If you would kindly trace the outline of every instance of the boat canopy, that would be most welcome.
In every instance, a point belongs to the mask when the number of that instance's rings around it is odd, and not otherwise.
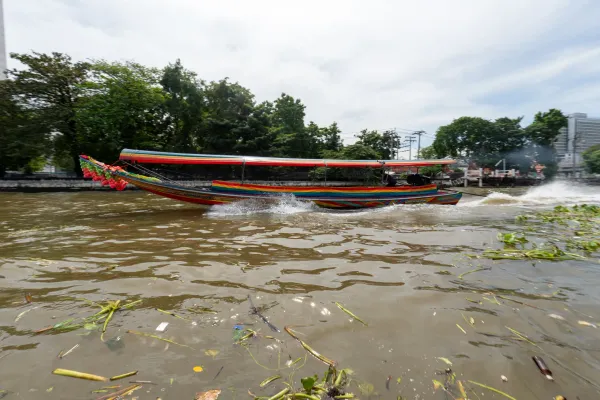
[[[355,160],[321,159],[284,158],[245,156],[179,153],[175,153],[141,150],[123,149],[120,154],[120,160],[142,163],[165,164],[189,164],[222,165],[267,166],[310,167],[335,167],[339,168],[360,167],[371,167],[375,168],[388,167],[421,167],[437,165],[449,165],[457,162],[453,159],[419,160],[404,161],[400,160]]]

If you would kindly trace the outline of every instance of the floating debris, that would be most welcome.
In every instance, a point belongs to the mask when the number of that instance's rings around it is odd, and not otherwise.
[[[135,384],[121,390],[111,393],[96,399],[97,400],[113,400],[120,399],[128,395],[142,387],[142,385],[140,384]]]
[[[204,370],[202,366],[194,366],[193,369],[194,372],[202,372]]]
[[[276,375],[269,377],[264,380],[260,383],[260,387],[262,388],[266,386],[272,382],[276,380],[281,378],[281,376],[279,375]]]
[[[466,335],[467,333],[457,322],[456,326]]]
[[[560,320],[564,321],[566,319],[560,315],[556,314],[548,314],[548,316],[554,319]]]
[[[362,323],[363,325],[367,326],[369,325],[360,318],[344,307],[338,302],[335,302],[336,306],[346,313],[354,319]]]
[[[188,318],[186,318],[178,315],[172,312],[167,311],[157,308],[155,308],[156,310],[160,312],[174,317],[179,319],[187,321],[192,321]]]
[[[53,371],[53,374],[65,376],[82,379],[97,381],[101,381],[105,382],[109,380],[108,378],[96,375],[85,373],[70,370],[62,369],[58,368]]]
[[[41,306],[36,306],[31,308],[30,308],[24,311],[17,315],[14,322],[16,323],[17,322],[26,314],[31,311],[40,307]]]
[[[498,394],[502,395],[512,400],[516,400],[517,399],[513,397],[506,393],[492,387],[474,381],[468,380],[469,383],[476,385],[494,392]]]
[[[463,279],[463,277],[469,274],[477,272],[484,270],[487,270],[491,268],[479,267],[477,268],[463,273],[458,276],[459,279]]]
[[[543,359],[538,356],[533,356],[532,358],[535,363],[543,375],[549,380],[553,381],[554,379],[552,375],[552,373],[546,365]]]
[[[135,334],[136,335],[148,337],[163,341],[172,344],[180,346],[189,348],[193,350],[193,348],[187,345],[181,344],[171,340],[167,339],[154,335],[137,331],[132,330],[128,330],[127,333]]]
[[[101,311],[89,317],[77,319],[71,318],[48,327],[35,331],[36,334],[42,333],[53,330],[68,331],[79,329],[94,324],[94,325],[104,321],[102,331],[101,339],[104,341],[103,336],[106,330],[108,324],[112,318],[115,312],[129,309],[140,303],[142,300],[134,301],[121,306],[121,300],[111,301],[107,301],[106,305],[99,304],[86,299],[82,299],[88,303],[101,308]]]
[[[291,329],[294,326],[285,326],[284,329],[288,334],[298,341],[299,341],[303,348],[316,358],[328,365],[332,368],[335,368],[336,362],[320,354],[314,350],[307,344],[300,339],[293,333]]]
[[[159,324],[155,330],[160,332],[164,332],[166,329],[169,323],[167,322],[163,322]]]
[[[132,371],[127,373],[111,377],[110,380],[111,381],[119,380],[125,378],[135,375],[139,372],[136,370],[137,371]]]
[[[453,365],[451,361],[447,358],[443,357],[438,357],[436,358],[444,362],[448,365],[452,366]]]
[[[206,350],[205,353],[208,356],[212,357],[214,359],[219,353],[219,351],[217,350]]]
[[[586,321],[580,320],[578,322],[579,325],[591,327],[596,328],[598,327],[594,324]]]
[[[251,314],[255,314],[256,315],[263,320],[272,331],[276,332],[280,332],[280,330],[268,321],[266,317],[263,316],[259,310],[255,307],[253,303],[250,295],[248,295],[247,298],[250,304],[250,306]]]
[[[501,374],[501,379],[503,382],[507,382],[508,380],[508,378],[506,376],[502,375]]]
[[[222,391],[217,389],[215,390],[211,390],[204,392],[199,392],[195,394],[195,396],[194,400],[216,400],[219,396],[221,392]]]
[[[214,380],[218,377],[224,368],[224,366],[221,366],[221,367],[213,379]]]
[[[72,348],[65,352],[63,354],[62,350],[60,354],[59,352],[58,358],[60,358],[61,359],[65,357],[77,348],[79,347],[79,344],[77,344],[72,347]]]
[[[505,326],[505,327],[513,333],[519,338],[522,340],[526,341],[531,344],[539,348],[539,346],[534,342],[528,338],[528,337],[512,328]]]

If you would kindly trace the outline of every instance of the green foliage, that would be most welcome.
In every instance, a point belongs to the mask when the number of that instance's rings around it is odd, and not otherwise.
[[[588,172],[596,174],[600,174],[600,145],[594,145],[585,150],[582,154],[585,166]]]
[[[534,161],[545,165],[544,174],[548,177],[554,175],[557,169],[554,151],[552,145],[561,128],[567,126],[567,119],[560,110],[552,109],[547,112],[539,112],[535,115],[534,122],[525,128],[520,127],[523,117],[513,118],[503,117],[492,121],[476,117],[463,117],[456,119],[451,123],[439,128],[431,149],[422,149],[429,155],[460,157],[465,157],[475,162],[482,167],[493,167],[500,159],[506,159],[506,165],[508,169],[515,168],[525,172],[531,168]]]
[[[273,101],[257,102],[249,89],[226,78],[217,81],[205,82],[178,60],[161,69],[149,68],[133,62],[110,62],[103,60],[76,62],[63,53],[47,54],[33,52],[29,54],[10,54],[25,67],[8,71],[9,79],[0,83],[0,176],[9,168],[34,170],[40,166],[31,160],[51,159],[53,164],[80,173],[78,158],[81,153],[112,162],[123,148],[132,148],[165,151],[310,158],[374,159],[393,159],[400,144],[400,136],[392,130],[382,132],[365,129],[359,133],[355,145],[344,146],[337,122],[322,127],[311,121],[305,123],[306,107],[301,100],[285,93]],[[485,165],[493,163],[505,155],[512,165],[535,159],[546,164],[545,175],[552,171],[553,153],[547,149],[566,120],[559,110],[552,109],[547,112],[536,114],[534,123],[525,129],[520,126],[522,118],[500,118],[494,121],[471,117],[462,117],[440,128],[432,146],[421,149],[421,157],[429,159],[451,156],[468,156]],[[371,170],[328,169],[327,178],[356,179],[375,182],[379,180],[379,171]],[[313,178],[324,178],[324,170],[317,169],[311,173]],[[421,172],[431,176],[441,168],[423,168]],[[521,148],[527,154],[510,157]]]
[[[420,152],[420,158],[423,159],[436,159],[440,158],[437,153],[433,145],[431,146],[423,147]]]
[[[22,110],[31,127],[48,138],[51,133],[55,134],[56,153],[70,156],[73,160],[75,165],[78,165],[78,158],[82,148],[82,136],[77,125],[77,110],[87,91],[86,84],[89,80],[91,63],[79,62],[73,63],[70,56],[55,52],[50,55],[33,52],[32,54],[18,54],[12,53],[11,57],[23,64],[26,68],[18,70],[14,69],[8,71],[8,75],[14,86],[14,93]]]
[[[492,259],[524,260],[529,259],[553,261],[570,260],[584,260],[597,262],[597,258],[587,257],[600,250],[600,206],[583,204],[570,207],[561,205],[557,206],[551,211],[544,211],[516,217],[516,221],[527,226],[525,230],[531,232],[532,238],[528,239],[523,233],[498,233],[498,240],[505,244],[504,249],[500,250],[490,249],[484,251],[483,256]],[[568,251],[570,250],[578,250],[584,254]]]
[[[371,131],[365,129],[355,136],[359,139],[356,144],[362,145],[373,149],[378,155],[377,159],[393,159],[395,150],[400,147],[400,136],[394,131],[385,131],[381,133],[375,130]]]
[[[6,170],[32,170],[37,168],[35,161],[48,154],[49,140],[49,131],[35,122],[38,117],[37,113],[27,111],[18,100],[15,84],[10,80],[2,80],[0,84],[0,177],[4,176]]]
[[[540,112],[536,113],[533,123],[528,126],[525,131],[528,138],[535,144],[541,146],[551,146],[558,135],[561,128],[566,127],[569,119],[558,109],[551,109],[547,112]]]
[[[313,376],[309,377],[301,378],[301,382],[304,389],[306,393],[310,395],[312,392],[313,388],[318,380],[318,376],[316,374]]]

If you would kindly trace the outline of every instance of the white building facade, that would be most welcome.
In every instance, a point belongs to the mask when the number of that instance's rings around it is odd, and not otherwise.
[[[574,113],[568,115],[568,124],[567,128],[562,128],[555,142],[555,148],[558,158],[559,174],[578,177],[585,174],[585,168],[583,163],[582,154],[589,147],[600,144],[600,118],[588,118],[587,113]]]

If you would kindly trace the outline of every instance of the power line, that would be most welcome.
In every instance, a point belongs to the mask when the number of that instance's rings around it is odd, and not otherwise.
[[[417,152],[416,159],[419,159],[420,158],[421,140],[421,135],[425,133],[424,131],[416,131],[418,132],[414,132],[413,135],[417,135],[418,137],[418,147]]]
[[[405,137],[405,142],[408,142],[409,150],[409,162],[411,159],[411,157],[412,143],[417,140],[416,138],[412,136],[407,136],[409,137]]]

